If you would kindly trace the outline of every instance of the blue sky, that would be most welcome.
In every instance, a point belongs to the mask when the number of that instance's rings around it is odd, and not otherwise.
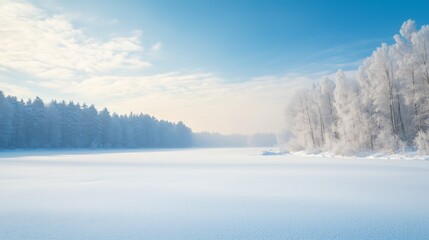
[[[284,109],[292,90],[302,84],[320,79],[325,75],[331,76],[338,69],[355,71],[363,59],[384,42],[393,42],[392,36],[398,32],[402,23],[410,18],[415,20],[418,26],[429,24],[429,1],[201,1],[193,0],[171,1],[86,1],[82,0],[68,1],[60,0],[18,1],[0,0],[0,72],[1,76],[0,89],[6,93],[25,98],[39,96],[45,99],[63,99],[96,104],[98,108],[107,107],[119,113],[142,112],[173,121],[182,120],[197,132],[205,130],[226,133],[278,132],[282,129],[284,122]]]
[[[77,1],[62,1],[57,4],[67,10],[75,12],[79,11],[88,16],[93,15],[107,19],[118,19],[117,31],[142,29],[149,41],[162,41],[166,53],[157,66],[166,70],[187,69],[200,69],[217,72],[228,78],[243,79],[257,75],[274,74],[284,74],[291,71],[298,72],[332,71],[344,64],[344,70],[356,68],[357,61],[367,56],[383,41],[391,42],[393,34],[397,32],[400,25],[406,20],[412,18],[418,23],[429,23],[429,16],[427,12],[429,1],[316,1],[203,1],[193,0],[171,1],[110,1],[104,4],[79,0]],[[105,33],[113,29],[108,28],[102,29]]]

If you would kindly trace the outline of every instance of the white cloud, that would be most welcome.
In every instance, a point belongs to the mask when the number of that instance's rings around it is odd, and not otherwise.
[[[152,65],[141,58],[143,48],[140,42],[141,31],[134,31],[131,36],[111,38],[105,41],[88,36],[81,30],[77,28],[62,15],[49,15],[44,11],[26,2],[8,1],[1,1],[0,6],[0,67],[24,72],[43,79],[76,78],[82,75],[100,74],[120,69],[140,69]]]
[[[153,46],[152,44],[151,50],[153,51],[157,51],[161,50],[162,46],[162,43],[160,42],[155,43]]]

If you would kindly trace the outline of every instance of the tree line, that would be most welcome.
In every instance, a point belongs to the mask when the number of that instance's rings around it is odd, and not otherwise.
[[[341,69],[336,73],[334,81],[326,77],[321,81],[296,92],[287,108],[288,129],[292,135],[289,147],[296,150],[325,150],[340,153],[352,153],[360,151],[386,151],[393,152],[411,149],[425,153],[429,153],[429,25],[423,26],[417,30],[413,19],[404,22],[398,34],[394,36],[394,43],[390,45],[384,43],[367,58],[359,68],[356,74],[348,77]]]
[[[214,148],[219,147],[272,147],[277,145],[277,138],[275,134],[271,133],[258,133],[250,135],[234,134],[225,135],[225,134],[205,132],[193,133],[193,147],[210,147]]]
[[[192,131],[181,122],[175,123],[157,119],[145,114],[132,114],[124,115],[112,114],[105,108],[99,112],[93,105],[88,106],[72,102],[63,102],[52,101],[47,105],[38,97],[33,100],[24,101],[12,96],[5,96],[0,90],[0,149],[25,148],[141,148],[168,147],[189,147],[192,143]]]

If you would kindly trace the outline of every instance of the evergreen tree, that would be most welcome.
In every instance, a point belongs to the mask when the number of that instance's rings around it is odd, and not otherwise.
[[[7,100],[3,93],[3,92],[0,91],[0,148],[5,148],[10,147],[13,131],[12,118],[13,120],[13,111],[12,106]]]

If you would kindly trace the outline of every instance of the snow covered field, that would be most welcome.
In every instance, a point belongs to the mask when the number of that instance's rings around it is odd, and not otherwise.
[[[195,149],[191,150],[99,151],[62,152],[56,151],[0,152],[0,239],[211,239],[228,240],[253,239],[429,239],[429,161],[421,160],[346,158],[286,155],[261,156],[262,149]]]

